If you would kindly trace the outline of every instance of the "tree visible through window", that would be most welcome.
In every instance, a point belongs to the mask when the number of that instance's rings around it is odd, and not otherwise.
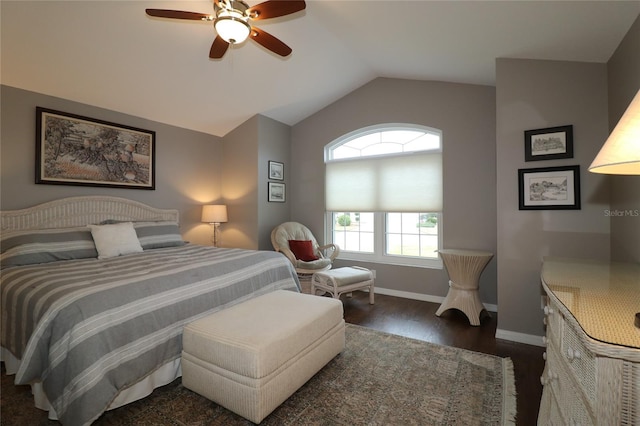
[[[328,238],[342,248],[341,257],[381,262],[427,266],[440,265],[437,252],[441,245],[442,167],[442,135],[439,130],[415,125],[392,125],[386,124],[358,130],[334,141],[325,147],[327,218]]]

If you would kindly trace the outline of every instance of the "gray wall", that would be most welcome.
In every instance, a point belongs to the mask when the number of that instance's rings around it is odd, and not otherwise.
[[[610,216],[605,213],[612,210],[634,212],[640,210],[640,176],[609,176],[590,173],[586,170],[640,86],[640,16],[635,22],[608,63],[602,64],[504,59],[497,59],[497,113],[498,297],[500,308],[497,336],[526,342],[530,335],[543,335],[539,276],[542,256],[547,255],[636,262],[640,262],[640,218],[634,215]],[[582,211],[517,211],[517,168],[554,166],[578,163],[581,167]],[[574,159],[524,163],[522,151],[523,130],[560,125],[574,124]]]
[[[211,231],[209,226],[201,223],[201,205],[219,201],[221,195],[222,143],[218,137],[143,119],[100,108],[2,85],[0,89],[1,115],[0,151],[1,159],[0,203],[2,209],[17,209],[64,197],[86,195],[103,195],[124,197],[137,200],[159,208],[176,208],[180,211],[181,229],[184,238],[196,243],[211,244]],[[35,184],[36,106],[43,107],[149,130],[156,131],[156,190],[118,189],[109,188]]]
[[[285,178],[282,182],[286,185],[289,179],[290,147],[290,127],[279,122],[263,116],[255,116],[224,136],[223,195],[228,207],[229,222],[221,226],[221,246],[252,249],[273,250],[270,240],[271,230],[277,225],[289,220],[289,194],[286,194],[285,203],[268,203],[268,161],[277,161],[284,164]]]
[[[229,222],[221,226],[221,246],[251,249],[257,249],[258,221],[257,223],[258,205],[258,117],[254,116],[223,137],[223,161],[222,171],[224,178],[222,185],[223,198],[228,206],[228,214]]]
[[[511,59],[497,59],[497,143],[498,297],[500,309],[498,320],[498,334],[519,333],[543,336],[541,302],[540,269],[543,256],[575,257],[608,260],[610,255],[609,242],[609,221],[603,211],[609,208],[609,193],[606,177],[586,172],[588,167],[608,134],[606,64]],[[518,169],[559,166],[580,165],[582,210],[518,210]],[[574,158],[568,159],[524,162],[524,130],[573,124],[574,142]]]
[[[640,210],[640,176],[610,176],[611,194],[611,210],[632,213],[619,216],[611,216],[611,256],[613,260],[630,262],[640,262],[640,218],[634,214]],[[609,127],[613,129],[631,101],[640,88],[640,18],[639,16],[608,63]]]
[[[319,240],[324,241],[324,146],[344,134],[363,127],[380,123],[413,123],[437,128],[443,130],[444,194],[444,208],[443,231],[445,248],[464,248],[496,251],[496,186],[495,163],[495,88],[487,86],[377,78],[294,126],[292,130],[291,167],[293,178],[291,184],[291,219],[307,225]],[[362,263],[363,266],[375,269],[377,273],[377,285],[382,288],[419,295],[445,296],[448,289],[445,270]],[[480,285],[481,298],[485,303],[496,304],[496,263],[493,259],[482,275]],[[342,261],[337,266],[354,263]]]
[[[267,117],[259,116],[259,134],[260,140],[258,154],[258,200],[259,204],[258,219],[258,249],[265,250],[273,250],[270,237],[272,229],[278,225],[289,220],[290,214],[289,209],[290,203],[287,191],[290,187],[291,147],[291,127]],[[284,164],[284,181],[271,180],[270,182],[285,183],[285,202],[268,202],[268,167],[269,161],[276,161]]]
[[[86,195],[105,195],[129,198],[162,208],[177,208],[180,212],[182,233],[185,239],[200,244],[211,244],[212,231],[209,225],[200,222],[202,204],[228,203],[229,222],[221,225],[221,246],[271,250],[270,233],[274,226],[289,219],[289,200],[285,203],[267,203],[268,160],[280,161],[285,164],[285,184],[289,178],[290,146],[290,127],[266,117],[255,116],[222,138],[172,126],[108,110],[2,85],[0,89],[2,107],[1,118],[2,123],[0,145],[1,168],[0,183],[0,209],[17,209],[64,197]],[[35,185],[36,106],[43,107],[125,125],[156,131],[156,190],[119,189],[60,185]]]

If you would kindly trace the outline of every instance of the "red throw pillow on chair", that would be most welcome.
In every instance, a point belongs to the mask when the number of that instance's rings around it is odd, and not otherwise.
[[[314,252],[314,248],[311,240],[288,240],[289,246],[291,250],[295,255],[296,259],[304,261],[312,261],[318,259]]]

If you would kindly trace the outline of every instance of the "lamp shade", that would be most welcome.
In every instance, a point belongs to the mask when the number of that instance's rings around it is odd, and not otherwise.
[[[214,24],[217,34],[228,43],[237,44],[244,42],[248,37],[250,33],[250,26],[242,16],[235,11],[229,11],[223,10],[219,15]]]
[[[227,210],[227,205],[204,205],[202,212],[202,217],[201,221],[208,223],[222,223],[228,221]]]
[[[638,92],[601,149],[589,168],[589,172],[608,174],[631,175],[640,175],[640,90]]]

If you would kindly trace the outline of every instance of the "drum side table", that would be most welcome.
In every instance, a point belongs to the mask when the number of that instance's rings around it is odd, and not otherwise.
[[[479,297],[479,279],[481,274],[493,256],[493,253],[482,251],[454,249],[444,249],[438,251],[443,260],[445,266],[450,279],[448,293],[441,305],[436,312],[436,316],[440,316],[446,310],[454,308],[463,312],[467,317],[471,325],[476,326],[480,326],[480,315],[483,310],[486,310]]]

